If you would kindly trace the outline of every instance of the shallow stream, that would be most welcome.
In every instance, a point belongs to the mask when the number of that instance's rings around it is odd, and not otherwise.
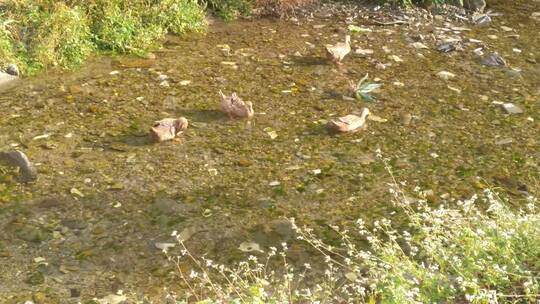
[[[351,53],[340,68],[326,62],[323,45],[343,40],[347,30],[346,17],[301,19],[297,22],[261,20],[212,25],[207,34],[181,38],[169,37],[163,49],[154,52],[156,58],[98,57],[75,72],[51,70],[39,76],[23,80],[0,93],[0,150],[21,149],[36,165],[40,176],[35,183],[19,184],[14,170],[0,166],[0,303],[22,303],[34,296],[48,303],[68,303],[100,297],[122,290],[134,298],[156,299],[163,294],[163,287],[175,285],[179,281],[155,244],[172,241],[171,230],[183,231],[191,236],[187,243],[193,251],[226,262],[238,261],[249,255],[237,249],[243,241],[255,241],[264,248],[290,241],[292,262],[300,263],[309,258],[303,245],[292,242],[293,234],[284,217],[292,217],[325,233],[328,224],[346,224],[358,218],[400,216],[393,208],[388,191],[392,178],[375,151],[380,150],[391,166],[395,177],[413,197],[418,186],[435,206],[446,198],[465,198],[490,186],[508,194],[518,206],[527,195],[538,195],[540,156],[540,22],[530,17],[532,12],[540,11],[539,1],[521,0],[509,5],[507,1],[493,1],[491,8],[503,16],[494,16],[490,27],[477,27],[468,23],[418,20],[406,25],[375,25],[368,19],[353,19],[353,23],[373,31],[352,34],[353,49],[372,49],[374,54],[363,56]],[[155,145],[148,140],[148,130],[154,120],[185,115],[191,127],[177,140]],[[359,111],[367,106],[378,119],[368,121],[367,129],[342,136],[328,133],[325,124],[330,119]],[[228,94],[233,91],[253,102],[256,115],[251,121],[230,120],[219,111],[219,89]],[[347,81],[360,79],[366,74],[383,84],[373,103],[351,100]],[[486,54],[496,50],[507,62],[507,67],[485,67],[473,50],[484,45]],[[434,50],[442,37],[481,40],[465,43],[463,50],[445,54]],[[524,113],[509,116],[499,103],[515,103]],[[446,81],[436,76],[439,71],[451,71],[457,77]],[[420,39],[429,49],[417,49],[410,44]]]

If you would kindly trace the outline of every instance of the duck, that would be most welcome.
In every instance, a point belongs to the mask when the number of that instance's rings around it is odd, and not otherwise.
[[[183,133],[187,128],[189,124],[187,119],[184,116],[179,118],[167,118],[154,122],[153,126],[151,127],[149,135],[151,140],[155,142],[162,142],[173,139],[177,136]]]
[[[351,47],[350,43],[351,39],[350,35],[346,35],[344,44],[343,42],[339,42],[334,45],[328,44],[325,46],[328,59],[337,64],[341,64],[341,62],[346,55],[350,53],[351,49]]]
[[[360,116],[352,114],[347,115],[342,117],[340,117],[334,120],[330,120],[328,123],[328,128],[333,131],[339,132],[341,133],[354,132],[365,127],[366,125],[366,119],[370,112],[368,108],[363,108],[361,112]]]
[[[234,91],[231,96],[226,96],[220,89],[219,93],[221,97],[221,108],[223,112],[229,116],[229,118],[248,118],[248,119],[252,118],[254,114],[253,105],[251,101],[244,102]]]

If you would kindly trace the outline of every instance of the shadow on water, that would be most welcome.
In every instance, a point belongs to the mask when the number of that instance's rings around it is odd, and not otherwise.
[[[301,66],[323,66],[327,64],[328,60],[326,57],[314,56],[307,56],[303,57],[294,57],[293,62],[295,64]]]
[[[182,116],[189,117],[190,122],[201,123],[199,122],[206,123],[212,123],[227,122],[228,120],[225,114],[219,110],[203,109],[187,109],[182,111]]]

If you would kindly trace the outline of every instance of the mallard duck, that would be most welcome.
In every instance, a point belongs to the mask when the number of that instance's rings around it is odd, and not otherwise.
[[[149,135],[152,141],[157,142],[161,142],[173,139],[187,129],[188,125],[188,121],[185,117],[176,118],[166,118],[159,121],[155,121],[150,131]]]
[[[341,62],[346,55],[351,51],[350,39],[351,39],[350,35],[347,35],[344,43],[342,42],[337,43],[333,45],[328,44],[325,46],[328,59],[337,64],[341,64]]]
[[[252,118],[254,114],[253,106],[250,101],[245,102],[241,99],[234,93],[230,96],[226,96],[222,91],[218,91],[221,97],[221,107],[222,111],[228,115],[230,119],[235,118]]]
[[[329,121],[328,126],[331,130],[344,133],[347,132],[353,132],[365,126],[367,116],[371,113],[368,108],[364,108],[359,116],[352,114],[344,116],[334,120]]]

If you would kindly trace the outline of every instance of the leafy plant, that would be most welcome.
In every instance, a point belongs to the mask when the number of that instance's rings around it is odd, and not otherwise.
[[[366,74],[366,75],[355,84],[355,83],[351,81],[350,84],[352,90],[355,98],[358,100],[364,100],[369,102],[373,102],[376,100],[370,93],[379,88],[383,85],[382,84],[365,82],[368,78],[368,74]]]
[[[42,0],[8,0],[0,4],[2,13],[0,21],[0,65],[16,62],[25,74],[31,74],[45,67],[52,66],[72,67],[81,64],[95,50],[119,53],[132,53],[141,55],[159,44],[159,40],[168,32],[180,34],[190,31],[203,31],[206,27],[204,8],[194,0],[158,0],[146,1],[124,0],[76,0],[64,1]]]

